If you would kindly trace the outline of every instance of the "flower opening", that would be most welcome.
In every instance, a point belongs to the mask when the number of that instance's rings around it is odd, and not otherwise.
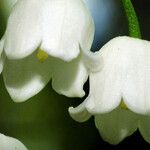
[[[40,49],[39,49],[37,53],[37,57],[40,62],[44,62],[48,57],[48,54],[44,51]]]

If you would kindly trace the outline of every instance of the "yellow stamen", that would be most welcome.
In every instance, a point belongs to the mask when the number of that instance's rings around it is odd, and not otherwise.
[[[120,104],[120,108],[123,109],[128,110],[128,107],[126,105],[123,100],[122,100]]]
[[[40,49],[39,49],[37,53],[37,57],[40,62],[44,62],[48,57],[48,54],[44,51]]]

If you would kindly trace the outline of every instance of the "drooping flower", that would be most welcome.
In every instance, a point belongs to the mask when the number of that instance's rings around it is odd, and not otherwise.
[[[102,66],[100,71],[95,72],[91,73],[90,78],[90,90],[89,95],[84,102],[75,108],[71,107],[69,111],[72,118],[80,122],[86,121],[91,115],[95,115],[95,122],[98,129],[104,139],[105,140],[112,144],[116,144],[123,140],[126,137],[132,134],[138,127],[141,132],[144,138],[150,143],[150,133],[149,129],[150,117],[150,94],[149,90],[150,86],[150,42],[145,40],[137,39],[129,37],[118,37],[113,39],[103,46],[99,53],[99,59],[101,59]]]
[[[80,97],[84,96],[83,85],[86,81],[88,77],[88,72],[84,62],[83,53],[90,50],[92,44],[94,32],[94,26],[92,18],[86,6],[82,0],[37,0],[19,0],[16,4],[9,18],[7,28],[5,34],[3,45],[1,49],[3,49],[6,56],[3,72],[4,81],[7,89],[12,99],[17,102],[24,101],[33,96],[43,89],[48,82],[52,79],[52,85],[55,91],[61,94],[65,95],[69,97]]]
[[[27,148],[18,140],[14,138],[6,136],[2,134],[0,134],[0,149],[3,150],[27,150]]]

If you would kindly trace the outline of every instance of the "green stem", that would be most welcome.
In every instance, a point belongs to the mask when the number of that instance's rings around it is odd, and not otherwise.
[[[129,35],[129,36],[133,37],[142,39],[141,38],[141,33],[139,24],[137,15],[136,14],[135,10],[131,1],[132,0],[122,0],[123,5],[128,21]]]

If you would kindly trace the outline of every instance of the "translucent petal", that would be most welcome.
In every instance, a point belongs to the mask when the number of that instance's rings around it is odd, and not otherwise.
[[[0,134],[0,149],[3,150],[27,150],[27,148],[18,140],[14,138],[6,136],[2,134]]]
[[[6,59],[4,69],[3,76],[5,84],[6,87],[12,99],[17,102],[21,102],[26,100],[33,96],[43,89],[50,79],[52,75],[52,71],[50,66],[52,61],[46,60],[44,62],[40,62],[37,58],[36,53],[33,53],[31,56],[20,60],[10,60]]]
[[[40,45],[41,39],[41,29],[40,24],[41,20],[41,11],[42,1],[40,0],[37,3],[37,0],[32,0],[32,2],[29,0],[21,0],[17,2],[9,18],[6,31],[6,38],[4,47],[5,47],[6,56],[12,59],[16,59],[23,58],[29,55]]]
[[[91,114],[86,110],[85,105],[86,101],[85,101],[82,103],[77,107],[75,108],[71,107],[70,106],[68,110],[70,115],[75,121],[82,122],[87,121],[91,116]]]
[[[37,55],[37,51],[30,56],[21,60],[12,60],[6,59],[4,69],[3,75],[5,84],[8,91],[13,100],[17,102],[21,102],[26,100],[33,96],[43,89],[50,79],[52,78],[52,85],[55,91],[59,93],[60,94],[70,97],[83,97],[85,93],[83,89],[83,84],[87,81],[88,75],[86,68],[84,65],[80,56],[74,60],[70,62],[65,62],[57,58],[52,57],[48,57],[45,61],[38,60]]]
[[[88,77],[88,73],[85,66],[84,65],[82,61],[82,57],[80,55],[79,57],[70,62],[65,62],[59,59],[54,58],[54,59],[51,60],[51,63],[53,68],[52,85],[55,91],[68,97],[82,97],[86,94],[85,93],[83,89],[83,86],[85,82],[86,82]]]
[[[134,114],[134,113],[127,110],[121,109],[119,108],[109,113],[95,116],[95,122],[96,126],[99,131],[99,132],[103,139],[111,144],[117,144],[123,140],[125,138],[131,135],[136,131],[138,124],[138,115]]]
[[[89,50],[93,41],[94,27],[92,18],[89,12],[84,3],[80,0],[57,0],[53,1],[48,1],[44,2],[44,4],[42,16],[42,20],[43,40],[41,45],[41,49],[45,50],[49,55],[53,56],[58,57],[66,61],[70,61],[78,56],[80,52],[80,43],[82,48],[86,48],[86,50]]]

